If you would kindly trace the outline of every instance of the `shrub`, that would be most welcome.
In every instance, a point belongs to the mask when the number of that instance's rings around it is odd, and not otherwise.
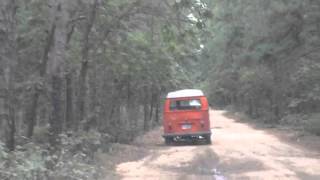
[[[306,130],[312,133],[320,136],[320,113],[316,113],[316,114],[311,115],[307,122],[306,126]]]
[[[41,147],[36,145],[32,143],[29,143],[24,146],[26,147],[17,146],[17,151],[12,152],[8,153],[2,144],[0,144],[0,179],[9,180],[13,179],[18,180],[40,179],[46,176],[47,170],[45,164],[45,159],[43,158],[43,154],[46,150],[42,149]],[[18,150],[23,148],[23,151]]]
[[[4,144],[0,142],[0,180],[38,180],[57,179],[80,180],[102,179],[104,170],[95,160],[94,155],[102,145],[102,143],[109,136],[94,132],[80,132],[74,135],[70,134],[69,135],[63,134],[61,136],[61,143],[60,150],[53,154],[48,151],[48,147],[44,145],[42,147],[38,144],[30,142],[22,146],[17,146],[16,151],[8,153],[5,148]]]

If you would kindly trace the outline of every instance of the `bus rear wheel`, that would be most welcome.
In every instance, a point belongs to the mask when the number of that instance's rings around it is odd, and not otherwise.
[[[211,144],[212,143],[211,139],[211,135],[205,135],[204,137],[206,144]]]
[[[166,137],[164,138],[165,140],[165,144],[168,145],[172,144],[173,142],[173,137]]]

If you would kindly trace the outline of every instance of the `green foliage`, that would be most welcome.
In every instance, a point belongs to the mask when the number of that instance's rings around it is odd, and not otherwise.
[[[94,163],[94,153],[112,142],[127,142],[153,125],[160,123],[161,97],[170,90],[192,87],[193,73],[197,71],[195,58],[200,52],[200,35],[205,29],[207,20],[212,17],[212,13],[201,1],[193,0],[169,1],[169,5],[163,0],[151,1],[110,0],[106,1],[64,1],[46,0],[16,1],[6,0],[0,3],[1,16],[0,27],[0,37],[3,42],[0,48],[1,58],[0,75],[0,79],[11,81],[0,83],[0,105],[5,104],[0,107],[1,116],[11,115],[12,122],[0,127],[0,132],[7,128],[13,132],[2,135],[10,141],[10,154],[4,149],[4,145],[0,144],[0,179],[46,179],[52,177],[64,179],[97,179],[100,175],[100,169]],[[12,90],[12,98],[7,95],[8,89]],[[29,137],[20,141],[20,137],[25,134]],[[10,71],[10,79],[6,74]],[[109,135],[103,135],[106,131]],[[10,83],[10,88],[6,87]]]
[[[319,3],[311,1],[248,1],[241,0],[237,1],[207,1],[208,8],[212,10],[213,15],[208,24],[208,31],[203,38],[204,47],[201,57],[201,62],[210,67],[203,67],[203,76],[207,76],[205,87],[213,103],[218,106],[225,106],[232,105],[254,117],[270,123],[277,123],[283,117],[289,114],[312,114],[320,111],[319,100],[319,80],[320,74],[317,48],[315,44],[319,43],[319,34],[309,31],[319,32],[312,22],[320,17],[318,10]]]
[[[64,179],[84,180],[97,179],[102,178],[104,170],[94,159],[94,154],[100,149],[105,146],[101,144],[109,140],[107,135],[105,135],[95,132],[79,133],[73,136],[61,135],[61,139],[62,143],[61,150],[53,154],[50,153],[45,146],[39,144],[29,143],[18,147],[16,151],[8,153],[4,147],[4,144],[0,143],[0,179],[8,180],[13,179],[19,180],[48,179],[51,177]],[[54,167],[48,168],[50,164],[54,164]]]
[[[0,154],[2,154],[0,157],[1,164],[0,167],[0,179],[15,179],[19,180],[26,179],[33,179],[38,176],[46,177],[45,176],[47,170],[45,166],[45,160],[43,154],[47,154],[47,151],[32,143],[24,145],[17,148],[22,149],[14,152],[7,153],[5,149],[1,148],[1,143],[0,146]]]
[[[319,136],[320,136],[320,113],[315,113],[317,114],[312,114],[308,120],[307,121],[306,126],[306,130]]]

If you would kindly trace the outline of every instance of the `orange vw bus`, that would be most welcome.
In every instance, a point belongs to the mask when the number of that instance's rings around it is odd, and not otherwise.
[[[207,99],[201,90],[191,89],[187,89],[168,93],[165,102],[164,109],[163,124],[164,132],[163,136],[167,145],[177,140],[192,139],[204,139],[209,145],[211,142],[211,135],[209,115],[209,108]]]

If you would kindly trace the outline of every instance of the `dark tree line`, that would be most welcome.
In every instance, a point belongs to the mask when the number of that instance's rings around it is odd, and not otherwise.
[[[195,25],[199,23],[201,15],[191,21],[188,15],[194,11],[204,11],[204,7],[197,5],[196,1],[145,1],[141,0],[131,1],[95,0],[89,1],[39,0],[27,1],[1,1],[0,37],[1,43],[0,55],[1,65],[0,71],[1,79],[1,122],[1,139],[6,142],[8,149],[14,150],[18,140],[22,142],[21,137],[25,137],[30,140],[40,131],[47,131],[51,146],[59,145],[59,134],[70,132],[89,131],[93,130],[109,134],[114,141],[129,141],[138,133],[149,128],[160,122],[161,97],[170,89],[190,83],[189,79],[181,73],[183,68],[184,57],[194,53],[198,45],[196,37],[200,30]]]
[[[205,47],[200,59],[206,64],[201,67],[204,73],[200,75],[209,77],[205,83],[213,104],[224,107],[231,105],[255,118],[271,123],[284,123],[302,128],[309,127],[314,131],[314,127],[318,127],[317,133],[319,133],[320,91],[319,50],[320,40],[319,17],[320,3],[312,0],[302,1],[295,0],[291,1],[279,0],[269,1],[230,0],[226,1],[206,1],[213,14],[212,21],[208,26],[204,41]]]
[[[67,179],[97,179],[101,175],[94,157],[98,149],[107,149],[108,143],[121,142],[130,142],[133,138],[160,123],[163,96],[170,90],[190,87],[192,83],[185,70],[186,66],[199,50],[199,36],[202,32],[207,9],[195,0],[89,0],[2,0],[0,6],[0,179],[47,179],[60,177]]]

